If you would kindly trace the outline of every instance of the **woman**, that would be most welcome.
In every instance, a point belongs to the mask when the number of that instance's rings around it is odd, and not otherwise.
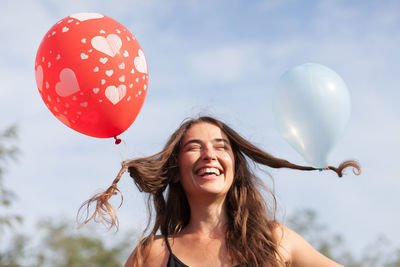
[[[317,170],[312,167],[299,166],[267,154],[247,141],[224,123],[211,117],[201,117],[185,121],[173,134],[162,151],[152,156],[124,162],[120,172],[110,188],[103,193],[95,196],[86,203],[88,207],[93,202],[97,202],[96,211],[86,222],[95,217],[106,220],[105,215],[110,216],[111,226],[118,224],[114,211],[108,202],[109,198],[118,191],[117,184],[123,172],[127,169],[140,190],[147,192],[152,199],[156,214],[152,231],[148,236],[142,239],[127,261],[125,267],[136,266],[166,267],[199,266],[341,266],[314,250],[301,236],[275,221],[276,202],[274,195],[269,210],[258,189],[263,184],[249,166],[249,161],[275,168],[287,168],[303,170]],[[343,168],[351,166],[361,172],[357,161],[345,161],[337,168],[330,166],[326,168],[335,171],[341,177]]]

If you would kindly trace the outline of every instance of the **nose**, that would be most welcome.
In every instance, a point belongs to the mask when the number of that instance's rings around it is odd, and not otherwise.
[[[214,149],[215,148],[211,147],[208,146],[203,149],[202,158],[204,160],[215,160],[216,158],[216,154]]]

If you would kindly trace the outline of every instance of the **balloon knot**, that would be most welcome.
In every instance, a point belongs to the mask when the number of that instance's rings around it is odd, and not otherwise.
[[[121,139],[116,136],[114,136],[116,146],[117,145],[121,143]]]

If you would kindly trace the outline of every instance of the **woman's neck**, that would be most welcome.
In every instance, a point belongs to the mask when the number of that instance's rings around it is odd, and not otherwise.
[[[211,201],[201,200],[196,200],[198,201],[192,199],[189,203],[191,212],[190,221],[183,231],[186,234],[193,234],[200,235],[204,237],[217,238],[225,235],[227,218],[225,204],[225,199],[219,199]]]

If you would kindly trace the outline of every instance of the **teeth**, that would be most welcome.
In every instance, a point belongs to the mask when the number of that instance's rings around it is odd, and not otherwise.
[[[204,169],[200,169],[198,172],[198,175],[211,174],[220,175],[220,170],[216,168],[202,168]]]

